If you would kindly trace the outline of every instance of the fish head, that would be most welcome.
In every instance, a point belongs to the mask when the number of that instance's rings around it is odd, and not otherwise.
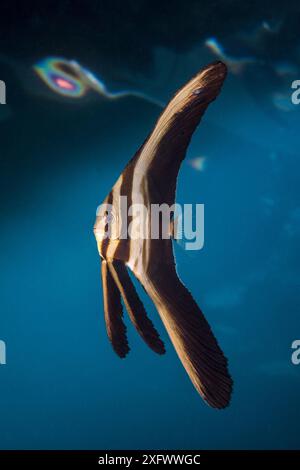
[[[104,259],[107,259],[106,255],[108,244],[111,246],[118,243],[119,235],[119,223],[118,212],[117,208],[109,203],[109,197],[107,197],[102,204],[99,205],[96,212],[96,219],[93,230],[97,243],[100,256]]]

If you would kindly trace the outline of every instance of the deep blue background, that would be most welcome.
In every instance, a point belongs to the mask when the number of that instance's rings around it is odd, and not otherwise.
[[[277,3],[277,19],[283,20],[283,29],[271,40],[277,49],[259,44],[240,53],[263,57],[266,62],[236,75],[230,73],[220,97],[209,109],[194,137],[179,177],[178,202],[205,203],[205,248],[198,253],[186,253],[180,246],[176,247],[179,274],[205,313],[228,358],[235,385],[231,407],[221,412],[206,406],[194,390],[167,337],[156,312],[144,296],[149,313],[167,343],[167,354],[160,358],[148,350],[127,320],[131,352],[125,360],[120,360],[113,352],[106,336],[103,314],[99,258],[92,230],[96,210],[126,164],[153,126],[160,112],[156,107],[137,99],[107,102],[93,95],[90,100],[74,103],[53,95],[34,77],[31,67],[38,55],[34,32],[43,30],[41,48],[44,55],[61,54],[77,58],[94,70],[105,62],[108,77],[121,75],[124,86],[131,82],[141,90],[165,100],[194,73],[215,57],[201,47],[201,37],[205,37],[196,13],[181,18],[180,32],[164,11],[153,9],[150,23],[170,32],[170,44],[158,30],[151,43],[148,24],[141,11],[136,32],[130,21],[137,13],[129,1],[121,35],[111,28],[101,40],[95,41],[95,20],[92,14],[81,19],[78,14],[65,19],[66,30],[86,27],[83,41],[91,42],[99,58],[79,47],[79,38],[66,33],[64,47],[51,36],[51,20],[37,12],[15,18],[15,35],[22,39],[24,22],[31,18],[31,35],[25,43],[6,37],[11,50],[2,50],[1,78],[7,80],[8,106],[0,109],[1,155],[1,190],[0,275],[1,297],[0,337],[7,343],[7,365],[0,367],[0,448],[63,448],[68,449],[183,448],[299,448],[300,397],[300,368],[291,364],[291,342],[300,338],[299,297],[300,270],[299,265],[300,220],[299,179],[299,138],[300,106],[288,112],[277,108],[270,95],[279,85],[272,66],[277,61],[291,61],[299,71],[299,43],[297,32],[285,26],[286,15],[295,16]],[[217,35],[221,42],[237,53],[238,45],[235,35],[254,28],[275,11],[257,11],[247,2],[234,21],[234,2],[221,2],[231,20],[231,31],[222,26],[221,15],[214,23],[208,6],[204,11],[210,23],[205,35]],[[197,173],[187,161],[199,156],[207,156],[205,170]],[[299,72],[280,83],[280,91],[289,94],[291,80],[300,79]],[[105,14],[111,25],[121,21],[114,8]],[[120,45],[125,36],[128,41],[127,55],[117,47],[111,37]],[[111,62],[108,66],[109,46],[113,49]],[[60,17],[59,39],[64,37]],[[182,24],[186,19],[187,43]],[[143,46],[150,59],[147,67]],[[164,47],[164,52],[154,56],[159,47]],[[142,20],[148,25],[143,36]],[[140,2],[146,5],[151,12],[151,2]]]

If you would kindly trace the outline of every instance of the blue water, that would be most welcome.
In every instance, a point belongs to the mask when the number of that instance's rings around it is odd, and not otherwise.
[[[175,246],[179,273],[203,310],[227,356],[235,385],[231,407],[222,411],[211,410],[195,392],[168,339],[157,314],[144,295],[144,300],[150,315],[166,342],[167,354],[161,358],[149,351],[127,320],[131,352],[124,361],[114,354],[106,335],[103,313],[99,258],[92,230],[96,210],[128,161],[154,125],[160,109],[137,99],[126,99],[112,103],[95,100],[80,104],[27,97],[22,106],[17,106],[10,117],[0,122],[2,138],[1,212],[0,255],[2,268],[0,274],[1,298],[0,337],[7,345],[7,364],[0,367],[0,396],[1,400],[0,445],[1,449],[76,449],[177,448],[184,449],[299,448],[300,397],[300,367],[291,364],[291,342],[300,338],[299,263],[300,222],[298,129],[300,106],[290,114],[269,105],[268,114],[255,102],[244,78],[230,75],[218,100],[210,107],[189,148],[187,159],[207,156],[205,171],[197,172],[185,162],[179,175],[178,202],[205,203],[205,247],[197,253],[187,253],[179,246]],[[268,94],[268,86],[262,78],[258,83],[258,99]],[[175,91],[175,80],[159,98],[164,98]],[[192,63],[194,72],[205,64]]]

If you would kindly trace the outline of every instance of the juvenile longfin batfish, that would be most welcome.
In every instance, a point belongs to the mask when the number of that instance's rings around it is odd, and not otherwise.
[[[116,353],[121,357],[125,357],[129,350],[122,310],[122,300],[134,325],[141,336],[153,351],[162,355],[165,351],[164,345],[152,322],[148,317],[128,272],[129,269],[142,285],[154,304],[183,365],[197,391],[208,404],[216,408],[225,408],[229,403],[232,390],[232,380],[228,371],[226,359],[216,340],[206,319],[190,293],[177,275],[171,238],[160,238],[124,236],[124,227],[134,220],[134,214],[124,217],[120,216],[120,196],[126,196],[128,206],[141,204],[150,211],[151,204],[167,204],[171,207],[175,202],[177,176],[191,138],[207,107],[218,95],[226,75],[226,66],[220,61],[207,66],[177,92],[163,111],[150,135],[128,164],[108,195],[100,207],[112,207],[112,216],[108,210],[97,212],[94,230],[102,263],[102,278],[105,319],[108,336]],[[119,237],[108,236],[114,224],[119,226]],[[151,220],[146,220],[147,230],[151,230]]]

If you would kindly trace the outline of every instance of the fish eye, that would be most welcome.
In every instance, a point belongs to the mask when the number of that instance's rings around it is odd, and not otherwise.
[[[112,212],[105,211],[103,215],[100,216],[100,217],[106,224],[110,224],[110,223],[114,222],[115,218]]]
[[[108,214],[107,214],[106,218],[106,222],[108,223],[112,223],[114,221],[114,217],[112,213]]]

